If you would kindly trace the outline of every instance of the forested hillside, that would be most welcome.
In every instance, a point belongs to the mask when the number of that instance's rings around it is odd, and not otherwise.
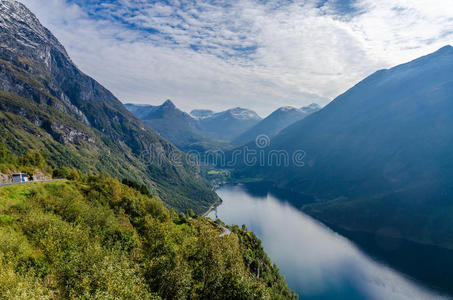
[[[209,219],[191,217],[191,213],[178,215],[175,211],[166,209],[159,199],[148,196],[109,177],[102,176],[82,176],[78,179],[43,183],[34,183],[2,187],[0,195],[0,298],[39,299],[188,299],[293,299],[297,298],[287,287],[276,266],[271,264],[258,239],[245,229],[233,228],[233,233],[221,237],[222,228]]]

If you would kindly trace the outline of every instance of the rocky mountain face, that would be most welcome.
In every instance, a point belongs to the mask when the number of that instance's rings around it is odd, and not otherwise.
[[[257,137],[261,135],[265,135],[269,137],[273,137],[279,133],[282,130],[292,124],[303,119],[309,115],[315,112],[320,110],[322,108],[317,104],[311,104],[311,105],[304,107],[300,109],[294,107],[288,106],[279,108],[257,124],[239,136],[240,137],[235,138],[234,143],[238,145],[242,145],[254,141]]]
[[[19,152],[29,148],[45,150],[54,164],[74,166],[89,171],[102,171],[118,177],[127,177],[144,183],[153,188],[168,203],[181,210],[192,206],[201,211],[215,201],[215,196],[210,190],[209,185],[200,178],[198,167],[189,164],[171,161],[173,156],[183,157],[176,148],[144,125],[141,121],[128,111],[114,95],[93,79],[81,72],[70,59],[64,48],[57,40],[24,5],[12,0],[0,0],[0,123],[1,141],[14,151]]]
[[[453,248],[453,200],[453,133],[453,47],[447,46],[434,53],[391,69],[379,71],[359,83],[318,112],[288,127],[273,139],[268,151],[281,148],[291,153],[302,149],[305,153],[304,166],[280,167],[272,166],[244,168],[241,175],[261,177],[271,181],[280,187],[308,195],[317,202],[304,210],[330,224],[348,229],[386,234],[394,234],[409,240]]]

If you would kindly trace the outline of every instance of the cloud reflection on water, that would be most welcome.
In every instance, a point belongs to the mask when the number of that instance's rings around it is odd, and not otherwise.
[[[272,195],[265,197],[256,197],[249,194],[239,186],[225,186],[217,191],[224,202],[217,210],[219,218],[229,224],[246,224],[248,228],[260,237],[267,252],[286,277],[290,287],[302,295],[304,299],[396,299],[447,299],[414,283],[399,273],[384,265],[377,263],[363,253],[351,242],[290,205],[280,201]]]

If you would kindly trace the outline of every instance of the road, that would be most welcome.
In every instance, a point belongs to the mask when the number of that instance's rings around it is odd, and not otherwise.
[[[51,179],[49,180],[42,180],[32,181],[22,182],[8,183],[4,184],[0,184],[0,187],[14,185],[23,184],[32,183],[49,182],[56,181],[67,180],[65,179]]]
[[[223,232],[218,236],[221,237],[226,236],[231,234],[231,230],[227,229],[229,228],[223,227],[222,226]]]

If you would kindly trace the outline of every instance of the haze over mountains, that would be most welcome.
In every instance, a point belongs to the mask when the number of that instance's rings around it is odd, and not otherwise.
[[[183,150],[193,150],[204,151],[213,148],[219,148],[224,146],[224,142],[215,140],[203,135],[203,128],[199,120],[180,110],[169,100],[168,100],[159,106],[145,105],[125,104],[126,108],[142,120],[147,127],[151,128]]]
[[[279,133],[282,130],[292,124],[303,119],[309,115],[320,110],[322,108],[316,104],[311,104],[310,106],[304,107],[300,109],[293,107],[288,106],[279,108],[267,117],[257,124],[242,134],[235,138],[234,143],[239,145],[247,143],[254,140],[260,135],[265,135],[269,137],[272,137]]]
[[[145,184],[156,192],[168,203],[181,210],[191,207],[202,211],[211,205],[217,199],[207,183],[199,175],[199,171],[196,167],[172,162],[170,155],[180,152],[174,146],[155,133],[129,112],[115,96],[94,80],[81,72],[72,62],[64,48],[58,41],[24,5],[14,1],[0,1],[0,131],[2,140],[13,153],[20,153],[28,149],[45,150],[54,166],[69,166],[85,171],[101,171],[120,178],[126,177]]]
[[[415,241],[453,248],[453,203],[451,199],[453,191],[453,85],[453,47],[447,46],[434,53],[391,69],[378,71],[341,95],[320,111],[286,128],[272,140],[272,144],[268,151],[283,149],[289,152],[305,150],[305,167],[287,167],[265,166],[244,167],[239,174],[272,181],[276,186],[303,194],[316,200],[316,204],[305,207],[306,211],[328,223],[348,229],[399,236]]]
[[[257,115],[254,111],[238,107],[217,113],[210,110],[192,110],[190,115],[182,111],[175,106],[171,100],[167,100],[160,106],[129,104],[125,104],[126,108],[142,120],[145,124],[182,149],[187,150],[200,150],[229,148],[233,145],[241,145],[254,140],[259,134],[265,134],[272,137],[284,128],[297,121],[320,109],[319,105],[315,104],[299,109],[292,107],[284,107],[280,108],[264,119]]]

